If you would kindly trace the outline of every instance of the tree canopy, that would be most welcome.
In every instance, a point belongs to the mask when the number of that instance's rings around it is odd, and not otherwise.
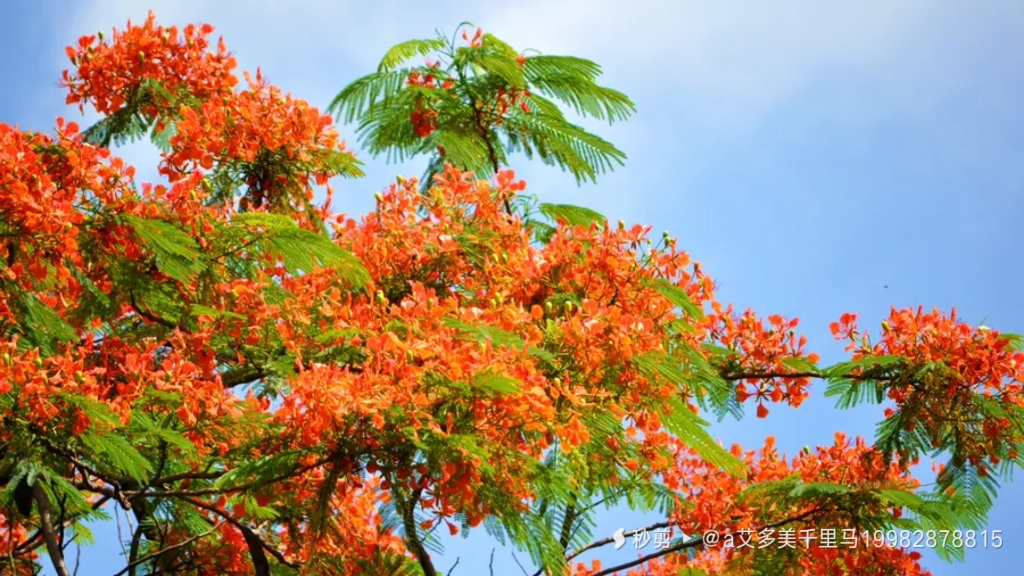
[[[791,318],[741,311],[716,299],[714,280],[668,235],[652,239],[650,226],[614,224],[587,208],[539,202],[508,167],[516,152],[537,156],[585,181],[625,162],[623,152],[568,120],[567,112],[615,122],[636,111],[626,95],[598,84],[599,66],[579,58],[518,52],[492,35],[462,27],[464,46],[446,36],[405,42],[386,52],[378,70],[344,87],[327,110],[355,128],[366,151],[395,158],[427,156],[426,178],[400,180],[377,195],[376,209],[358,219],[333,211],[334,178],[363,175],[329,115],[265,82],[261,73],[237,75],[235,59],[208,25],[160,26],[153,16],[111,34],[84,37],[66,50],[73,66],[62,76],[69,102],[92,107],[104,118],[87,130],[59,117],[52,135],[0,124],[0,537],[1,574],[35,574],[42,562],[71,576],[67,546],[91,541],[90,525],[123,513],[133,518],[124,557],[103,561],[119,574],[434,575],[442,537],[479,529],[528,554],[540,573],[563,576],[714,574],[927,574],[916,551],[887,531],[921,531],[943,559],[959,560],[983,526],[1000,480],[1021,463],[1023,339],[960,321],[954,311],[897,308],[873,335],[848,312],[829,327],[851,355],[838,365],[822,366]],[[723,447],[708,434],[709,418],[765,417],[773,404],[801,405],[816,380],[840,407],[886,403],[875,439],[846,437],[784,459],[770,437],[759,448]],[[661,514],[672,538],[663,548],[622,566],[603,566],[585,555],[615,542],[591,533],[598,509],[622,505]],[[142,183],[110,147],[145,136],[161,147],[160,184]],[[810,529],[834,529],[835,546],[820,540],[788,546],[771,543]],[[911,472],[922,457],[938,459],[937,481],[925,487]],[[730,546],[701,537],[711,530],[758,545]]]

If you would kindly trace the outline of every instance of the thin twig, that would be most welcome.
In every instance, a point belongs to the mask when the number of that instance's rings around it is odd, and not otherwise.
[[[73,576],[77,576],[81,563],[80,564],[81,554],[81,543],[79,539],[75,538],[76,554],[75,561],[75,565],[73,573]],[[75,536],[77,537],[78,533],[76,532]]]
[[[520,568],[522,570],[523,574],[528,576],[528,573],[524,566],[522,565],[516,556],[514,552],[512,554],[513,559]]]
[[[118,536],[118,540],[125,558],[129,558],[129,552],[125,545],[125,540],[123,536],[120,516],[121,510],[115,508],[114,510],[116,527]]]

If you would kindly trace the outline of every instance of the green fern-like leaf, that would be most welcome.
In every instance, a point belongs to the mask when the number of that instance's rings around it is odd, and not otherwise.
[[[24,343],[18,341],[22,348],[36,346],[45,352],[49,353],[55,350],[58,345],[75,341],[77,337],[77,331],[51,308],[34,295],[26,292],[17,292],[11,300],[18,317],[21,331],[24,336]]]
[[[203,259],[201,249],[192,237],[169,222],[139,218],[128,214],[125,219],[146,246],[154,252],[158,269],[165,274],[182,282],[188,282],[205,269],[206,265]]]
[[[284,216],[262,213],[244,213],[235,216],[234,222],[262,235],[266,250],[280,258],[290,273],[297,274],[308,272],[320,267],[331,268],[337,272],[339,277],[355,287],[364,287],[370,280],[369,273],[357,258],[335,244],[325,236],[298,227],[293,220]]]
[[[418,56],[427,56],[446,47],[446,43],[444,39],[436,38],[431,39],[415,39],[402,42],[392,47],[387,51],[382,59],[378,68],[378,72],[385,72],[394,70],[401,64],[411,58]]]
[[[576,113],[582,116],[613,122],[628,119],[636,110],[634,104],[622,93],[596,84],[596,80],[601,72],[600,66],[588,60],[564,56],[539,55],[525,58],[525,75],[533,89],[571,106]]]
[[[102,462],[104,467],[109,467],[118,473],[126,475],[141,481],[152,473],[152,465],[146,458],[142,456],[134,446],[124,438],[115,434],[109,434],[101,435],[88,431],[76,437],[78,441],[92,453],[94,462]]]
[[[359,122],[357,130],[361,145],[372,155],[386,154],[388,161],[401,162],[415,155],[426,154],[432,157],[425,175],[425,187],[446,162],[484,178],[507,164],[510,153],[521,152],[571,172],[579,182],[595,180],[597,176],[624,164],[625,154],[603,139],[569,122],[554,101],[566,105],[579,115],[611,122],[627,119],[636,108],[624,94],[596,83],[601,68],[591,61],[571,57],[538,55],[523,58],[509,45],[490,34],[484,34],[477,46],[453,48],[443,36],[428,40],[411,40],[392,47],[384,56],[376,72],[359,78],[344,88],[332,101],[327,110],[344,123]],[[433,130],[419,135],[412,126],[415,115],[433,113]],[[439,59],[436,65],[399,68],[411,58],[436,53]],[[503,98],[509,94],[526,94],[527,112],[515,107],[507,111]],[[441,86],[405,82],[414,71],[422,78],[432,76]]]
[[[551,204],[545,203],[538,206],[538,210],[554,222],[559,223],[564,223],[573,226],[581,226],[586,227],[592,224],[596,224],[600,225],[606,223],[607,219],[602,215],[594,210],[583,207],[563,204]]]
[[[664,279],[653,280],[653,287],[687,315],[691,318],[699,320],[704,316],[703,310],[696,304],[693,301],[685,290]]]
[[[666,429],[695,451],[707,462],[737,477],[742,477],[747,471],[746,465],[736,457],[716,443],[706,430],[708,424],[700,418],[684,404],[677,400],[672,400],[668,402],[669,409],[659,414]]]
[[[554,114],[558,107],[537,95],[530,98],[531,112],[515,110],[497,131],[507,139],[509,151],[526,153],[527,158],[537,157],[546,164],[558,166],[568,171],[581,183],[587,180],[595,182],[598,176],[625,164],[626,155],[609,142],[568,121],[560,113]]]

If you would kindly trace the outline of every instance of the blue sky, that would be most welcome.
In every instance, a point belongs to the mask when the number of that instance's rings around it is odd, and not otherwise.
[[[671,232],[721,285],[720,298],[758,311],[799,317],[812,346],[828,363],[841,360],[841,346],[831,340],[826,325],[845,311],[859,311],[866,324],[876,326],[891,306],[956,307],[964,318],[1010,332],[1024,332],[1024,311],[1014,298],[1021,293],[1024,272],[1006,261],[1024,241],[1024,112],[1019,104],[1024,78],[1024,4],[1014,0],[978,2],[893,0],[736,2],[531,0],[495,2],[200,1],[41,0],[0,3],[0,20],[6,22],[0,73],[0,121],[47,131],[58,114],[77,119],[56,83],[67,62],[62,49],[81,35],[123,26],[128,17],[141,21],[150,7],[164,24],[210,21],[235,53],[243,70],[260,66],[272,82],[322,108],[346,83],[371,70],[390,45],[468,20],[521,48],[590,58],[605,66],[604,83],[628,93],[640,112],[627,124],[595,128],[629,154],[629,165],[595,184],[577,188],[570,176],[537,163],[513,165],[544,201],[586,205],[615,220],[640,221]],[[818,387],[799,410],[776,408],[768,419],[722,423],[713,430],[723,441],[757,448],[770,433],[790,455],[805,445],[829,444],[836,429],[871,436],[880,408],[835,412]],[[946,566],[926,551],[927,564],[937,574],[1012,573],[1013,553],[1024,541],[1024,495],[1019,482],[1004,486],[988,528],[1002,531],[1004,548],[968,550],[966,564]],[[389,166],[366,158],[368,178],[343,184],[336,195],[338,209],[359,215],[371,208],[373,193],[393,181],[394,174],[419,175],[421,165]],[[476,534],[453,540],[437,566],[445,570],[460,557],[454,576],[484,574],[494,541]],[[115,530],[107,525],[96,532],[102,543],[83,552],[83,575],[102,558],[121,552]],[[616,509],[602,516],[599,535],[643,525],[645,517]],[[118,152],[137,165],[143,178],[155,178],[152,148],[133,145]],[[495,554],[495,575],[521,573],[507,549]],[[610,558],[627,559],[636,554],[629,545]]]

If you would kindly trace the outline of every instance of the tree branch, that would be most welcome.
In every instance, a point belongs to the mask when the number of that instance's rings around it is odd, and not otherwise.
[[[241,531],[244,537],[249,541],[250,535],[263,551],[268,552],[281,563],[292,568],[300,568],[299,564],[289,561],[282,553],[265,542],[248,527],[238,521],[226,512],[216,507],[192,498],[181,498],[181,500],[188,502],[193,505],[221,517],[226,522]],[[267,561],[264,555],[264,561]],[[254,564],[256,560],[254,556]]]
[[[396,486],[392,491],[397,503],[401,508],[401,512],[407,545],[413,553],[424,572],[424,576],[436,576],[437,572],[427,551],[418,537],[414,514],[415,507],[421,494],[421,489],[414,490],[407,502]]]
[[[33,487],[33,495],[39,511],[42,534],[54,569],[58,576],[71,576],[64,561],[63,551],[57,538],[53,523],[49,500],[38,478]]]
[[[37,547],[38,540],[43,536],[42,530],[37,530],[23,541],[14,546],[11,555],[18,556]],[[92,509],[97,510],[110,500],[111,496],[103,495],[100,499],[92,504]],[[72,524],[76,519],[65,520],[66,525]]]
[[[759,380],[766,380],[776,378],[809,378],[824,379],[829,377],[824,374],[816,371],[809,371],[805,372],[745,372],[723,373],[719,374],[721,378],[728,381],[736,381],[752,379]],[[845,379],[864,381],[890,381],[895,379],[895,376],[871,374],[844,374],[838,377]]]
[[[164,318],[154,314],[152,312],[138,304],[133,291],[128,290],[129,300],[132,307],[139,315],[149,321],[160,325],[172,330],[181,329],[181,327],[174,323]]]
[[[577,501],[575,492],[572,497],[572,503],[567,505],[560,532],[560,537],[559,542],[564,553],[568,548],[572,533],[572,528],[577,516],[577,511],[575,505]]]
[[[616,572],[640,565],[650,560],[675,552],[703,544],[704,538],[700,536],[694,536],[675,545],[632,561],[599,571],[590,576],[606,576]],[[814,508],[801,514],[772,523],[762,525],[758,530],[777,528],[793,522],[804,520],[816,514],[829,511],[826,509]],[[614,542],[612,537],[593,543],[579,550],[572,555],[567,557],[567,560],[579,555],[585,551]],[[628,532],[623,536],[632,536],[647,530],[663,528],[672,526],[672,522],[663,522]]]
[[[221,375],[221,381],[224,388],[230,388],[251,383],[262,379],[267,376],[267,372],[262,368],[250,365],[246,365],[223,373]]]
[[[593,542],[575,551],[566,557],[567,560],[571,560],[587,551],[613,543],[616,540],[612,537]],[[623,534],[624,538],[629,538],[648,530],[657,530],[663,528],[671,527],[674,524],[670,522],[660,522],[641,528],[639,528]]]
[[[128,572],[128,576],[136,576],[136,567],[143,562],[149,559],[150,555],[145,556],[142,560],[137,559],[143,531],[143,525],[141,521],[133,532],[129,550],[129,563],[124,569],[115,576]]]
[[[670,554],[685,549],[694,547],[703,544],[703,537],[696,537],[679,543],[654,553],[644,556],[632,561],[608,568],[594,573],[590,576],[606,576],[617,572],[623,570],[637,566],[656,558]]]
[[[168,552],[184,547],[213,533],[223,525],[222,521],[213,526],[210,530],[194,536],[179,543],[167,546],[158,551],[139,558],[132,561],[123,569],[112,576],[121,576],[127,573],[133,575],[137,566],[154,559]]]

